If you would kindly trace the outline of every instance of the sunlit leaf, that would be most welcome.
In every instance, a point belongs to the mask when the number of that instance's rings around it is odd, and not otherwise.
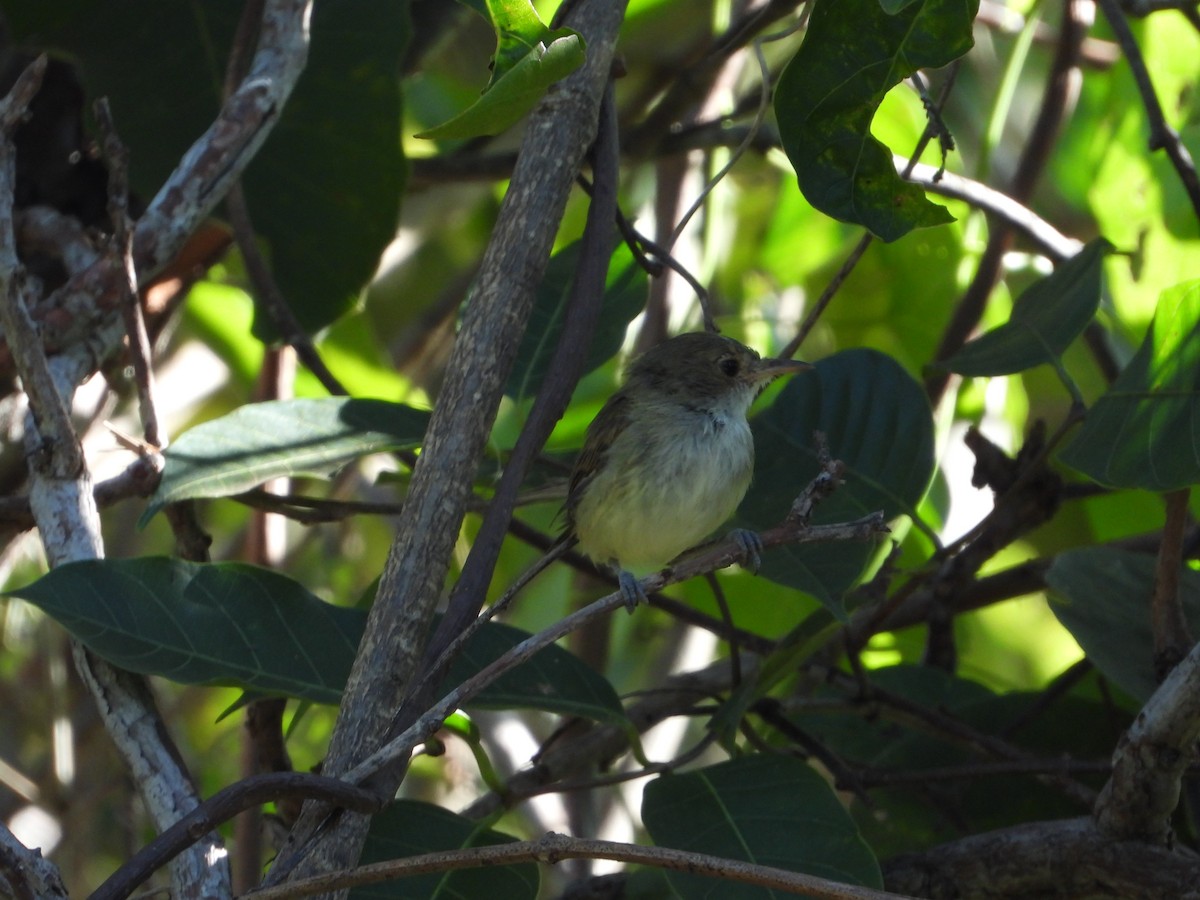
[[[1060,457],[1062,461],[1103,485],[1167,492],[1200,482],[1200,281],[1191,281],[1162,292],[1154,319],[1138,351],[1107,392],[1090,408],[1084,425]]]
[[[559,341],[580,252],[580,245],[578,241],[556,253],[547,266],[514,367],[506,387],[505,393],[517,400],[536,395]],[[601,318],[591,337],[582,374],[593,371],[620,350],[628,324],[645,307],[648,278],[626,245],[620,244],[610,260]]]
[[[359,863],[363,865],[439,851],[498,845],[515,841],[514,837],[494,830],[435,805],[413,800],[398,800],[373,817]],[[472,868],[407,877],[355,888],[349,893],[352,900],[462,900],[487,897],[491,900],[534,900],[538,895],[540,877],[536,863]]]
[[[755,480],[738,513],[742,525],[759,530],[780,523],[795,498],[819,471],[813,432],[825,434],[831,454],[846,464],[846,483],[818,506],[814,519],[816,523],[845,522],[881,509],[888,518],[912,512],[929,485],[933,470],[933,425],[930,407],[920,386],[892,358],[871,349],[845,350],[818,362],[814,371],[793,376],[771,406],[752,421],[756,447]],[[840,595],[858,578],[875,548],[870,544],[844,543],[777,547],[764,555],[762,575],[813,594],[837,616],[845,616]]]
[[[682,774],[663,775],[646,784],[641,815],[656,845],[801,872],[845,883],[881,888],[883,883],[878,863],[828,783],[803,761],[784,755],[755,754]],[[697,875],[669,872],[668,878],[680,897],[720,897],[724,900],[763,900],[777,896],[769,889],[730,882],[715,882]]]
[[[159,485],[142,519],[143,524],[167,503],[191,498],[228,496],[243,492],[276,477],[310,474],[326,476],[345,463],[368,453],[416,446],[423,436],[429,413],[398,404],[377,400],[338,398],[311,398],[248,404],[229,414],[186,431],[165,453],[166,465]]]
[[[991,376],[1012,374],[1058,359],[1074,339],[1080,335],[1094,316],[1100,301],[1103,257],[1112,250],[1112,245],[1102,238],[1089,243],[1075,256],[1058,266],[1053,273],[1032,285],[1017,299],[1008,322],[970,342],[940,365],[950,371],[969,376]]]
[[[150,557],[124,560],[89,560],[57,567],[36,582],[9,593],[41,607],[96,654],[123,668],[190,684],[238,686],[260,695],[285,695],[328,704],[338,703],[366,623],[367,610],[332,605],[319,599],[298,582],[272,570],[239,563],[200,564],[172,558]],[[572,654],[552,644],[493,682],[467,706],[490,709],[526,708],[617,722],[624,720],[621,704],[610,684]],[[470,640],[443,683],[441,693],[456,686],[529,636],[528,632],[491,622]]]
[[[548,42],[559,36],[544,24],[530,0],[486,0],[486,7],[497,36],[497,49],[493,58],[492,73],[489,89],[518,65],[539,42]]]
[[[919,69],[943,66],[970,50],[977,0],[915,0],[906,4],[888,3],[891,14],[876,0],[817,0],[801,48],[784,70],[776,90],[775,110],[783,146],[795,170],[802,193],[814,207],[840,220],[863,225],[885,241],[895,240],[915,228],[953,221],[946,209],[927,200],[922,189],[901,179],[894,169],[892,151],[871,135],[870,124],[887,91]]]
[[[1059,553],[1046,575],[1046,581],[1059,597],[1049,607],[1100,671],[1133,697],[1145,702],[1157,687],[1154,672],[1154,646],[1149,611],[1154,588],[1156,560],[1154,556],[1098,547],[1086,547]],[[1200,633],[1200,574],[1185,568],[1180,574],[1179,591],[1185,614],[1193,633]]]
[[[434,140],[459,139],[496,134],[506,129],[530,111],[551,85],[565,77],[582,65],[585,57],[585,44],[581,36],[566,28],[551,32],[549,42],[536,42],[512,68],[490,86],[475,103],[445,123],[420,133],[416,137]]]

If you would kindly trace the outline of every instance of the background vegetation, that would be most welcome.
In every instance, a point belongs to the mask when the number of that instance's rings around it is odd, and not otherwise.
[[[823,0],[566,2],[397,0],[70,3],[4,3],[0,263],[4,278],[0,584],[5,585],[0,688],[0,874],[13,896],[121,896],[169,884],[178,896],[295,895],[300,879],[380,861],[398,882],[353,889],[358,897],[759,897],[788,889],[814,896],[1182,896],[1200,876],[1194,750],[1200,731],[1200,579],[1190,486],[1200,480],[1200,187],[1190,153],[1200,146],[1200,12],[1188,0]],[[757,473],[737,523],[762,531],[768,548],[756,577],[721,543],[647,583],[653,603],[627,617],[605,576],[575,556],[555,563],[448,661],[446,644],[526,570],[557,535],[565,471],[630,353],[707,322],[765,352],[816,362],[756,406]]]

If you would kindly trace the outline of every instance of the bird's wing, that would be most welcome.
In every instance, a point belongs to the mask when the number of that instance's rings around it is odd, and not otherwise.
[[[584,445],[575,463],[570,479],[565,507],[569,532],[574,530],[574,512],[588,483],[602,465],[613,442],[626,426],[628,420],[630,403],[628,396],[619,390],[602,408],[588,427]]]

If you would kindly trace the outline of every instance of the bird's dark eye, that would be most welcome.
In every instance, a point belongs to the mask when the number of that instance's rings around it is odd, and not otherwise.
[[[721,371],[726,375],[730,377],[736,376],[740,370],[740,363],[736,357],[724,357],[719,361],[718,365]]]

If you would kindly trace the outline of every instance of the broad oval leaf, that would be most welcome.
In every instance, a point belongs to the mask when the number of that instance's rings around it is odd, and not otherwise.
[[[882,888],[882,878],[877,861],[829,784],[801,760],[781,755],[755,754],[686,773],[664,775],[648,783],[643,794],[642,817],[655,844],[805,873],[845,883]],[[671,872],[667,876],[680,897],[720,897],[724,900],[763,900],[777,896],[766,888],[709,880],[697,875]]]
[[[819,471],[813,432],[824,433],[832,456],[846,464],[846,483],[817,507],[814,523],[844,522],[881,509],[888,518],[912,513],[929,485],[934,468],[932,412],[921,386],[892,358],[872,349],[842,351],[817,363],[814,371],[793,376],[771,406],[752,421],[757,456],[753,484],[739,511],[740,524],[759,531],[780,522],[797,496]],[[874,550],[870,544],[840,544],[777,547],[763,556],[762,575],[805,591],[817,597],[836,617],[845,617],[840,595],[858,578]]]
[[[367,611],[325,603],[298,582],[271,570],[240,563],[200,564],[172,558],[154,557],[124,560],[89,560],[56,567],[36,582],[8,593],[41,607],[95,653],[121,668],[191,684],[239,686],[262,695],[286,695],[321,703],[338,704],[365,626]],[[467,706],[488,709],[528,708],[613,722],[624,721],[623,707],[610,684],[575,656],[553,644],[493,682]],[[531,635],[499,623],[487,623],[466,646],[442,685],[443,694]]]
[[[1051,274],[1032,285],[1016,300],[1008,322],[968,343],[939,366],[955,373],[970,376],[992,376],[1013,374],[1046,363],[1054,363],[1094,317],[1100,301],[1103,257],[1112,251],[1112,244],[1102,238],[1089,243],[1075,256],[1059,265]]]
[[[524,57],[485,91],[471,106],[445,123],[420,133],[415,137],[435,140],[462,139],[502,132],[530,111],[552,84],[566,77],[583,63],[585,56],[585,44],[581,36],[567,29],[560,29],[551,33],[552,38],[548,43],[538,42],[525,53]]]
[[[1167,493],[1200,482],[1200,279],[1169,288],[1160,297],[1154,319],[1138,351],[1106,393],[1089,410],[1086,422],[1060,457],[1062,461],[1101,484],[1119,488],[1139,488]]]
[[[580,242],[575,242],[556,253],[549,262],[536,296],[534,307],[505,391],[508,396],[518,400],[537,395],[559,341],[580,251]],[[610,258],[601,318],[591,337],[582,374],[593,371],[620,349],[628,324],[645,307],[647,292],[647,276],[626,245],[621,243]]]
[[[1049,603],[1051,610],[1101,672],[1134,698],[1144,702],[1158,688],[1154,673],[1154,646],[1149,613],[1156,577],[1154,556],[1106,548],[1090,547],[1067,551],[1058,555],[1046,574],[1046,582],[1060,598]],[[1192,633],[1200,633],[1200,574],[1186,568],[1180,571],[1179,595]]]
[[[359,863],[368,864],[433,852],[495,845],[513,842],[516,838],[483,826],[479,823],[432,804],[413,800],[398,800],[373,817]],[[525,863],[418,875],[352,889],[351,900],[447,900],[485,897],[489,900],[535,900],[538,894],[540,878],[537,864]]]
[[[141,520],[142,526],[164,505],[186,499],[230,496],[249,490],[273,478],[306,474],[326,475],[348,461],[370,453],[416,446],[422,439],[430,414],[404,405],[384,401],[333,397],[276,401],[244,405],[231,413],[186,431],[164,453],[166,463],[160,483]]]
[[[801,48],[785,68],[777,87],[774,105],[783,147],[797,174],[800,189],[812,206],[840,220],[860,224],[885,241],[893,241],[915,228],[954,221],[946,209],[927,200],[922,189],[898,177],[890,150],[870,134],[870,124],[887,91],[919,69],[942,67],[972,48],[972,31],[978,0],[918,0],[905,4],[892,3],[886,12],[878,0],[817,0]]]

